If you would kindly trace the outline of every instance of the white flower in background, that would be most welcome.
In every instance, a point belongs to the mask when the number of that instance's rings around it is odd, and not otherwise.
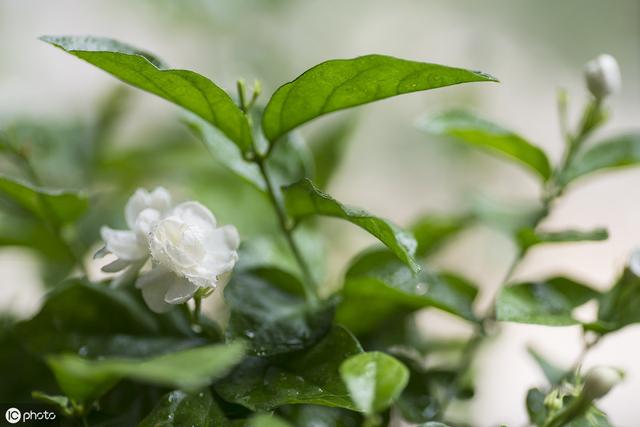
[[[583,393],[587,399],[591,400],[598,399],[604,396],[616,385],[622,380],[623,376],[619,370],[609,367],[594,367],[586,374],[583,389]]]
[[[632,253],[629,260],[629,268],[635,275],[640,277],[640,248],[636,248]]]
[[[102,226],[101,234],[106,246],[95,255],[100,257],[112,252],[118,259],[101,268],[107,272],[117,272],[129,267],[120,279],[127,278],[139,271],[151,256],[152,268],[138,277],[136,287],[141,289],[144,300],[151,310],[160,313],[169,311],[173,305],[186,302],[200,289],[212,289],[227,282],[238,258],[239,237],[236,228],[230,225],[218,227],[214,215],[199,202],[189,201],[172,208],[171,197],[166,189],[160,187],[150,192],[139,188],[126,204],[125,217],[129,230],[116,230]]]
[[[149,234],[156,223],[171,211],[171,196],[166,189],[159,187],[150,192],[139,188],[128,201],[125,208],[125,219],[129,230],[117,230],[104,226],[100,230],[105,246],[95,256],[100,257],[110,253],[114,254],[118,258],[101,269],[106,272],[117,272],[133,265],[138,265],[138,270],[150,256],[149,243]]]
[[[603,99],[619,90],[621,86],[621,75],[618,63],[613,56],[607,54],[603,54],[585,64],[585,75],[588,88],[591,93],[598,99]]]

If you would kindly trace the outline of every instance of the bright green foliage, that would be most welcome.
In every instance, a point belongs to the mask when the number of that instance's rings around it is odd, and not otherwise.
[[[640,134],[627,134],[610,138],[597,144],[580,154],[571,163],[565,172],[561,175],[561,182],[565,185],[581,177],[594,173],[604,171],[609,169],[635,166],[640,164]]]
[[[541,389],[533,388],[528,391],[526,398],[527,411],[531,422],[536,426],[541,427],[547,427],[546,423],[558,410],[552,412],[545,403],[546,394]],[[613,427],[606,415],[594,405],[589,405],[584,413],[580,414],[569,422],[561,425],[565,427]],[[566,408],[574,398],[571,396],[566,396],[564,407]]]
[[[412,224],[411,230],[415,237],[417,243],[416,256],[427,256],[436,251],[448,240],[456,235],[460,232],[472,222],[472,218],[468,216],[451,216],[425,215]]]
[[[62,390],[67,396],[80,402],[89,402],[99,397],[124,378],[170,387],[174,387],[193,391],[210,384],[213,380],[220,377],[241,360],[244,354],[244,345],[240,342],[225,345],[221,344],[199,347],[175,352],[147,359],[108,358],[97,360],[90,360],[71,354],[65,354],[47,357],[47,362],[51,368]]]
[[[419,125],[422,129],[432,134],[450,137],[467,144],[499,153],[525,165],[538,174],[543,180],[547,180],[551,175],[551,168],[548,158],[542,150],[518,135],[493,123],[477,117],[467,112],[459,111],[452,111],[427,119]]]
[[[477,293],[477,289],[461,278],[447,274],[438,275],[425,271],[415,274],[389,252],[384,250],[369,251],[355,261],[346,274],[344,286],[342,292],[343,302],[338,306],[337,320],[358,334],[369,332],[384,324],[388,318],[399,313],[408,313],[422,308],[435,307],[469,320],[475,319],[472,309],[472,304]]]
[[[27,183],[5,176],[0,175],[0,201],[5,198],[7,202],[12,203],[41,219],[47,221],[54,223],[65,223],[72,222],[85,213],[88,207],[88,201],[87,196],[79,192],[46,189],[36,187]]]
[[[229,338],[239,338],[248,340],[252,353],[263,356],[284,353],[303,349],[312,345],[329,331],[333,317],[333,303],[323,302],[317,307],[311,307],[305,303],[304,297],[300,294],[302,286],[297,279],[285,272],[275,269],[242,273],[236,274],[225,290],[225,298],[231,310],[229,322],[226,333]]]
[[[137,427],[178,427],[187,426],[210,427],[225,427],[231,425],[213,397],[210,391],[205,389],[198,392],[189,393],[177,390],[166,394],[161,399],[151,413],[146,416]]]
[[[496,81],[495,78],[484,73],[434,64],[415,62],[381,55],[368,55],[352,59],[327,61],[308,70],[296,79],[282,86],[275,92],[267,105],[263,119],[263,127],[266,137],[273,142],[287,132],[313,119],[328,113],[407,93],[432,89],[468,82]]]
[[[516,237],[519,246],[522,251],[526,251],[533,246],[541,244],[552,243],[565,243],[589,241],[602,241],[608,239],[608,233],[606,229],[600,228],[588,231],[576,230],[568,230],[556,232],[540,232],[530,228],[523,228],[518,231]]]
[[[559,277],[539,282],[533,282],[514,285],[504,288],[498,296],[496,306],[496,320],[524,323],[540,324],[551,326],[564,326],[580,323],[572,317],[572,310],[599,296],[598,292],[587,286],[570,279]]]
[[[284,189],[284,195],[287,212],[295,219],[299,220],[309,216],[318,215],[340,218],[350,222],[364,229],[378,239],[414,271],[418,271],[420,268],[413,258],[416,247],[416,241],[410,233],[401,229],[389,221],[376,217],[361,209],[345,206],[317,188],[310,180],[303,180]]]
[[[279,417],[270,415],[266,415],[262,414],[255,417],[250,420],[247,427],[291,427],[291,425]]]
[[[46,36],[41,39],[63,50],[100,68],[126,83],[159,96],[196,114],[219,129],[245,153],[250,151],[252,146],[252,135],[247,121],[243,113],[235,104],[228,94],[208,79],[192,71],[166,69],[160,61],[147,53],[110,39],[94,37]]]
[[[640,323],[640,295],[640,278],[630,270],[626,269],[615,285],[607,292],[601,296],[598,315],[598,323],[603,332],[608,332],[613,331],[634,323]]]
[[[340,374],[347,387],[354,402],[361,411],[367,414],[379,413],[388,408],[399,395],[407,384],[409,377],[409,371],[403,364],[396,359],[382,352],[368,352],[353,356],[343,362],[340,368]]]
[[[285,359],[254,357],[248,357],[227,377],[216,384],[216,390],[225,400],[243,405],[252,410],[269,410],[282,405],[293,404],[311,404],[352,409],[356,409],[341,379],[338,371],[341,364],[349,357],[362,352],[360,345],[350,332],[339,326],[334,326],[332,330],[319,342],[314,347],[291,354]]]

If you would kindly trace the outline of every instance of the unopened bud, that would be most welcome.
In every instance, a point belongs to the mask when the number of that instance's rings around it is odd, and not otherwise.
[[[583,389],[583,395],[590,401],[603,397],[617,384],[621,381],[622,377],[621,373],[619,370],[609,367],[594,367],[586,374]]]
[[[585,76],[588,89],[596,99],[603,99],[619,90],[621,86],[621,75],[618,63],[613,56],[607,54],[603,54],[585,64]]]

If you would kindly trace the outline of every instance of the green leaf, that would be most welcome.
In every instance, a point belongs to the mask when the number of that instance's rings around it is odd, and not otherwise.
[[[608,239],[608,231],[603,228],[599,228],[587,231],[577,230],[568,230],[556,232],[543,232],[537,231],[530,227],[526,227],[517,231],[516,239],[521,250],[526,251],[533,246],[541,244],[552,243],[566,243],[588,241],[602,241]]]
[[[495,124],[475,116],[468,112],[460,111],[451,111],[423,121],[419,126],[424,130],[432,134],[450,137],[464,143],[498,153],[527,166],[546,180],[550,177],[552,171],[549,160],[543,151],[520,136]]]
[[[123,356],[130,357],[149,356],[198,344],[201,342],[191,336],[188,319],[177,310],[163,315],[152,314],[141,300],[138,290],[112,289],[104,285],[98,285],[73,280],[60,285],[48,294],[40,312],[31,319],[20,323],[16,327],[17,332],[28,349],[36,354],[63,352],[78,352],[89,357],[110,356]]]
[[[159,96],[199,116],[217,128],[239,147],[243,153],[248,153],[252,147],[252,134],[246,118],[227,93],[208,79],[193,71],[164,69],[163,64],[156,58],[147,53],[111,39],[94,37],[52,36],[44,36],[42,40],[94,65],[128,84]]]
[[[339,306],[336,315],[337,321],[348,327],[358,335],[375,329],[385,323],[386,319],[399,313],[407,313],[423,308],[434,307],[469,320],[476,320],[471,307],[478,290],[460,277],[444,274],[438,275],[425,271],[415,274],[386,250],[377,250],[368,252],[356,259],[347,272],[342,293],[343,300]]]
[[[634,323],[640,323],[640,310],[637,309],[640,305],[640,278],[629,269],[626,269],[615,285],[607,292],[602,295],[599,305],[598,320],[604,332],[609,332],[617,330]]]
[[[403,364],[393,357],[381,352],[368,352],[353,356],[343,362],[340,367],[340,374],[347,387],[354,402],[361,411],[367,414],[373,414],[381,412],[388,408],[400,394],[407,384],[409,377],[409,371]]]
[[[270,410],[282,405],[293,404],[312,404],[356,410],[339,375],[339,365],[350,356],[363,352],[360,343],[344,328],[335,326],[324,338],[313,347],[295,353],[291,353],[282,358],[249,357],[228,376],[216,384],[215,389],[225,400],[243,405],[252,410]]]
[[[451,216],[429,215],[425,215],[416,221],[411,228],[417,242],[416,256],[423,257],[432,254],[448,240],[460,232],[472,222],[471,216],[461,216],[455,217]]]
[[[593,289],[568,278],[559,277],[543,281],[518,284],[504,288],[498,296],[496,304],[496,312],[497,320],[505,321],[553,326],[565,326],[580,323],[572,317],[572,311],[592,299],[598,297],[599,293]]]
[[[245,349],[242,341],[229,344],[212,345],[194,348],[146,359],[116,358],[107,358],[96,360],[90,360],[71,354],[48,356],[47,361],[55,376],[61,389],[67,396],[80,402],[89,402],[99,397],[111,388],[119,381],[125,378],[158,385],[194,391],[209,384],[215,379],[224,375],[243,358]]]
[[[44,221],[50,221],[54,223],[67,223],[75,220],[85,213],[88,207],[88,198],[83,194],[78,192],[40,188],[4,175],[0,175],[0,202],[5,198]]]
[[[362,425],[362,416],[360,413],[340,408],[315,405],[305,405],[299,404],[297,405],[287,405],[278,408],[278,413],[285,417],[290,422],[297,427],[318,427],[322,426],[331,427],[352,427]]]
[[[530,421],[535,425],[539,427],[543,426],[547,417],[548,411],[544,402],[546,394],[537,388],[533,388],[528,390],[526,398],[526,406]]]
[[[329,331],[334,313],[333,302],[322,302],[319,307],[310,307],[301,293],[302,286],[296,278],[281,270],[275,269],[263,269],[234,275],[230,283],[226,286],[224,295],[231,312],[226,334],[229,339],[240,338],[248,340],[251,350],[254,354],[263,356],[284,353],[303,349],[312,345]]]
[[[570,372],[564,369],[558,367],[549,361],[539,353],[532,348],[528,347],[528,352],[538,365],[543,372],[550,385],[554,386],[560,384],[561,381],[567,377]]]
[[[262,124],[266,137],[273,142],[287,132],[306,122],[328,113],[407,93],[443,87],[468,82],[497,81],[495,78],[484,73],[434,64],[416,62],[380,55],[369,55],[351,59],[326,61],[308,70],[293,81],[282,86],[274,93],[265,110]]]
[[[178,390],[165,394],[156,406],[138,425],[138,427],[180,427],[187,426],[210,427],[224,427],[230,424],[217,404],[209,390],[204,390],[192,393]]]
[[[610,138],[588,149],[576,157],[565,171],[560,178],[561,183],[565,185],[579,178],[589,174],[615,168],[635,166],[640,163],[640,134],[628,134]]]
[[[252,418],[248,423],[248,427],[292,427],[290,424],[281,418],[273,415],[260,414]]]
[[[421,269],[413,257],[416,247],[416,243],[411,233],[405,231],[388,221],[372,215],[361,209],[346,206],[319,190],[310,180],[306,179],[283,189],[287,211],[296,221],[312,215],[320,215],[338,218],[348,221],[364,229],[378,239],[386,246],[401,260],[409,266],[412,270],[417,272]]]
[[[309,145],[313,154],[315,168],[314,181],[319,188],[324,189],[328,186],[342,162],[349,138],[352,136],[355,126],[355,120],[348,119],[340,122],[310,141]]]

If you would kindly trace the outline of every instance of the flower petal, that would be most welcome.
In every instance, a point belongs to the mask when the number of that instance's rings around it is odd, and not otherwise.
[[[143,298],[148,307],[153,311],[157,313],[164,313],[169,311],[173,306],[165,301],[165,296],[168,290],[178,278],[175,274],[160,266],[155,266],[150,271],[139,276],[136,282],[136,287],[141,289]]]
[[[140,188],[131,196],[126,205],[125,210],[125,219],[130,229],[134,229],[139,214],[144,210],[149,208],[157,211],[163,216],[171,209],[171,197],[169,192],[163,187],[158,187],[150,193],[144,189]]]
[[[176,275],[177,280],[172,283],[169,287],[167,293],[165,294],[164,301],[170,304],[180,304],[188,301],[199,288],[199,287],[195,285],[186,279],[182,278],[178,278]]]
[[[199,202],[189,201],[180,204],[174,208],[171,215],[176,216],[183,222],[204,232],[206,232],[216,227],[216,220],[211,211]]]
[[[147,247],[140,244],[134,232],[127,230],[115,230],[105,226],[103,226],[100,231],[103,240],[108,251],[112,253],[121,259],[130,261],[142,259],[147,257],[149,252]]]

